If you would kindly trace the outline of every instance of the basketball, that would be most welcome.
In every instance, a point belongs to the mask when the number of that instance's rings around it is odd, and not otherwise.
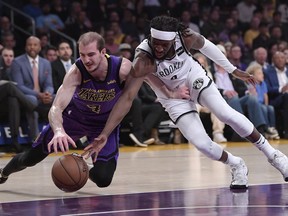
[[[61,190],[65,192],[74,192],[82,188],[86,183],[88,179],[89,175],[89,170],[87,165],[83,158],[80,155],[73,153],[74,154],[64,155],[57,159],[53,165],[51,172],[52,179],[55,185]]]

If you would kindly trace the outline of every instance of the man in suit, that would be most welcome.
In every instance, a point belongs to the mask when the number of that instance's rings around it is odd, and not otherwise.
[[[52,76],[54,89],[54,93],[56,93],[60,86],[61,86],[65,75],[68,71],[72,65],[75,61],[72,57],[72,50],[69,43],[64,41],[63,41],[58,44],[57,51],[58,58],[54,61],[51,63],[52,69]]]
[[[269,103],[275,108],[276,112],[277,113],[281,113],[281,122],[283,122],[283,138],[284,138],[288,139],[288,69],[286,65],[286,60],[284,52],[276,51],[272,57],[272,64],[267,67],[268,68],[264,70],[264,75],[268,90],[269,99]]]
[[[47,116],[53,100],[54,96],[54,90],[52,80],[52,73],[51,66],[49,61],[39,56],[41,50],[40,39],[34,36],[30,36],[26,41],[25,50],[27,52],[19,56],[14,60],[11,66],[11,77],[13,81],[17,82],[19,88],[26,96],[31,102],[37,106],[36,109],[35,115],[39,115],[44,121],[48,121]],[[37,117],[35,122],[36,130],[38,135],[39,130],[38,123],[38,119]]]

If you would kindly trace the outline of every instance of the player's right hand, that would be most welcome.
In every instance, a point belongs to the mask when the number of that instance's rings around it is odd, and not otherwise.
[[[188,87],[184,85],[183,86],[179,86],[176,90],[173,91],[173,98],[176,99],[190,99],[190,92]]]
[[[108,139],[106,135],[102,134],[101,134],[96,138],[95,138],[93,142],[86,147],[84,149],[85,152],[81,155],[86,157],[83,158],[87,159],[92,156],[93,156],[93,162],[96,162],[97,158],[98,155],[101,150],[105,145]]]
[[[63,154],[68,151],[69,151],[69,143],[75,148],[77,148],[77,146],[76,144],[71,137],[66,134],[66,133],[62,131],[60,132],[56,132],[51,140],[48,144],[48,152],[50,153],[52,149],[53,149],[55,153],[58,153],[58,146]]]

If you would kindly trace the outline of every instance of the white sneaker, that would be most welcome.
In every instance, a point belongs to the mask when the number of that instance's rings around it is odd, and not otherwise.
[[[141,143],[132,132],[131,134],[130,132],[129,136],[135,144],[135,146],[143,147],[147,147],[148,145],[144,143]]]
[[[232,176],[232,181],[230,187],[230,189],[247,189],[248,187],[248,169],[243,159],[241,159],[239,164],[234,165],[230,165],[230,169]]]
[[[213,141],[217,143],[227,142],[227,140],[222,133],[216,133],[214,134],[213,135]]]
[[[288,160],[287,156],[283,154],[283,153],[278,150],[273,154],[273,159],[269,160],[268,160],[270,164],[280,171],[283,176],[284,179],[287,183],[288,179]]]
[[[146,140],[143,142],[143,143],[147,145],[150,145],[154,143],[155,141],[155,139],[154,138],[150,138]]]

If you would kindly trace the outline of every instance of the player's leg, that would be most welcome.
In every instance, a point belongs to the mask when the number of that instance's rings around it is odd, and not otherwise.
[[[272,147],[268,141],[263,135],[258,132],[258,131],[247,117],[231,108],[226,102],[220,94],[217,88],[213,85],[212,85],[201,92],[199,100],[203,106],[205,106],[211,110],[220,120],[229,125],[242,137],[244,137],[251,142],[260,150],[264,153],[270,163],[281,172],[285,180],[288,181],[288,158],[281,152]]]
[[[98,160],[93,164],[94,166],[90,169],[89,173],[89,177],[91,181],[92,181],[99,187],[107,187],[111,184],[116,168],[116,160],[117,159],[113,158],[107,161]]]
[[[38,146],[31,148],[28,150],[18,154],[13,157],[4,168],[0,169],[0,184],[5,183],[8,178],[9,175],[13,173],[18,172],[28,167],[34,166],[35,165],[44,159],[48,156],[48,153],[43,152],[42,145],[38,145]]]
[[[214,160],[217,160],[229,165],[232,173],[232,180],[230,188],[235,189],[243,189],[247,188],[248,184],[248,180],[247,176],[248,170],[243,160],[239,157],[237,157],[228,152],[223,150],[221,146],[211,140],[211,139],[207,134],[203,126],[200,118],[197,112],[191,112],[181,116],[177,121],[176,124],[186,139],[191,143],[201,152],[208,157]]]

